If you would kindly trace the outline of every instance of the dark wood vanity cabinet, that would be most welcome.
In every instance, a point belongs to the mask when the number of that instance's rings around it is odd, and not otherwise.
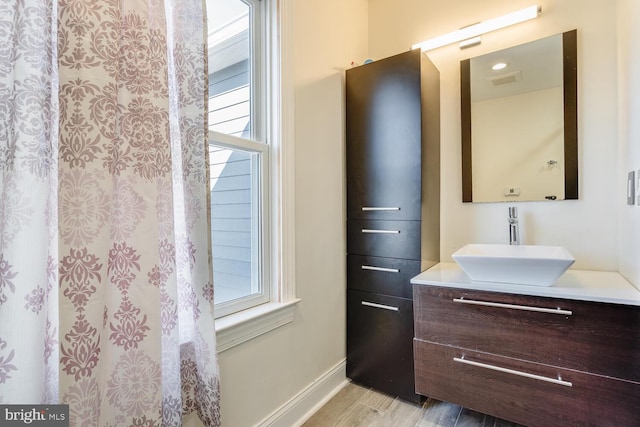
[[[472,409],[529,426],[635,426],[640,424],[640,307],[623,305],[528,296],[434,286],[414,285],[416,392],[438,399],[453,402]]]
[[[347,376],[357,382],[409,401],[420,401],[420,396],[415,391],[413,364],[413,298],[410,278],[439,261],[439,73],[427,57],[416,50],[350,69],[346,73],[347,268]]]

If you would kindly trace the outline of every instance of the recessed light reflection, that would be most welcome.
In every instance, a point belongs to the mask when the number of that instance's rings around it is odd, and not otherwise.
[[[492,66],[492,70],[496,71],[499,70],[503,69],[507,67],[507,64],[503,62],[499,62],[501,63],[497,63]]]

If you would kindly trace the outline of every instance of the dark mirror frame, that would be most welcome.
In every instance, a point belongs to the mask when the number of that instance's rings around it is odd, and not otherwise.
[[[563,54],[564,122],[564,162],[565,200],[578,199],[578,127],[577,104],[577,29],[562,33]],[[470,58],[460,62],[461,84],[461,114],[462,148],[462,202],[473,202],[472,180],[471,93],[470,70]]]

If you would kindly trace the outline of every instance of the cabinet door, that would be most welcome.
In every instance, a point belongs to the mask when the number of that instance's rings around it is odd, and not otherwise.
[[[347,220],[347,254],[364,255],[415,260],[421,260],[421,221],[394,221],[372,220]]]
[[[411,278],[420,273],[420,261],[366,256],[347,255],[347,285],[349,289],[352,289],[411,299],[413,298],[412,291]]]
[[[412,301],[410,300],[351,290],[347,290],[347,356],[346,373],[349,378],[364,385],[407,400],[416,402],[421,399],[415,392],[413,369],[413,346]]]
[[[615,427],[640,425],[640,383],[626,381],[509,358],[457,348],[452,346],[436,344],[416,339],[415,344],[416,366],[416,390],[420,393],[437,399],[456,403],[471,409],[532,427],[562,426],[567,427]]]
[[[347,204],[347,218],[354,219],[420,220],[421,184],[421,98],[420,51],[408,52],[348,70],[346,74],[346,142]]]

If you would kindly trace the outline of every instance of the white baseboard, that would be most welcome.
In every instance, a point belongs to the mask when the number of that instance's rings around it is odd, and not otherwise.
[[[321,407],[344,387],[350,382],[346,377],[346,359],[342,361],[326,372],[306,387],[295,396],[273,413],[262,421],[256,425],[259,427],[299,427],[307,420]]]

